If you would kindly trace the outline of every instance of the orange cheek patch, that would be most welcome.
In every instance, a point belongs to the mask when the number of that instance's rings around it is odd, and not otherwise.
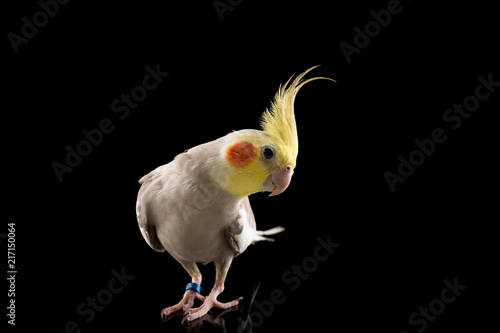
[[[230,146],[226,149],[226,159],[233,167],[241,169],[244,168],[250,164],[258,154],[259,149],[252,144],[248,142],[244,141],[240,141]]]

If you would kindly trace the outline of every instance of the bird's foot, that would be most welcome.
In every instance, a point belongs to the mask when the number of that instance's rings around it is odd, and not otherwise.
[[[163,318],[168,316],[180,310],[184,310],[182,311],[187,312],[193,307],[195,298],[203,302],[206,298],[194,290],[187,290],[184,295],[182,299],[178,304],[165,308],[161,311],[161,317]]]
[[[213,307],[223,309],[227,309],[236,306],[243,298],[241,297],[237,299],[230,302],[223,303],[216,300],[218,296],[224,289],[224,284],[218,284],[220,285],[215,285],[210,293],[204,300],[202,305],[198,308],[192,308],[187,311],[183,321],[193,321],[207,314],[209,310]]]

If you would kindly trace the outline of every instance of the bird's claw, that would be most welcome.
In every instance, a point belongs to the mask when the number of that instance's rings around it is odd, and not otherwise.
[[[212,313],[209,311],[207,311],[207,313],[198,316],[194,313],[192,313],[189,311],[187,311],[181,322],[181,324],[182,326],[185,322],[188,326],[189,325],[195,321],[201,320],[202,317],[206,314]]]
[[[200,295],[193,290],[187,290],[182,300],[178,304],[165,308],[161,312],[161,318],[165,319],[168,317],[181,310],[187,312],[191,310],[194,304],[194,299],[197,299],[203,302],[205,300],[205,296]]]
[[[180,306],[178,309],[177,306],[173,306],[171,307],[167,307],[169,308],[162,309],[161,314],[161,318],[164,319],[173,314],[179,310],[180,310]]]
[[[212,307],[218,308],[223,310],[231,308],[237,306],[239,302],[244,298],[240,297],[233,301],[225,303],[220,302],[215,299],[209,298],[207,297],[203,305],[198,308],[192,308],[185,312],[185,316],[182,321],[182,323],[186,322],[191,322],[202,317],[208,313]]]

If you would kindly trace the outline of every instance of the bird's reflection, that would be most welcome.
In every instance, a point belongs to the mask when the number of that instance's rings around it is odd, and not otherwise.
[[[180,332],[187,332],[192,333],[199,332],[203,332],[203,329],[213,331],[214,326],[217,332],[221,332],[226,333],[225,322],[223,316],[228,313],[236,311],[239,312],[243,311],[243,306],[235,306],[230,308],[218,311],[216,309],[212,310],[204,316],[195,320],[191,322],[184,321],[183,326],[183,330]],[[178,312],[170,315],[162,319],[162,323],[165,323],[177,317],[184,316],[183,310]]]

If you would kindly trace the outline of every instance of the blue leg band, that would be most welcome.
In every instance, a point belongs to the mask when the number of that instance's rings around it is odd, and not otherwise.
[[[199,293],[201,293],[201,286],[195,283],[188,283],[186,286],[186,291],[191,290],[195,290]]]

